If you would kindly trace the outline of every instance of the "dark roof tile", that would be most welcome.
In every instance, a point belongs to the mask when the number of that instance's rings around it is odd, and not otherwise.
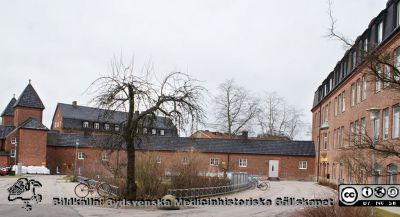
[[[1,116],[12,116],[14,115],[14,111],[13,106],[14,105],[16,101],[15,97],[13,97],[8,104],[5,109],[2,113]]]
[[[14,107],[18,106],[34,108],[38,108],[43,109],[45,108],[39,96],[31,84],[29,83],[26,87],[22,93],[19,97],[17,101],[15,102]]]
[[[15,129],[15,127],[14,126],[0,125],[0,139],[4,139],[9,133]]]
[[[44,130],[48,130],[48,128],[44,125],[36,120],[37,119],[30,117],[32,118],[29,118],[21,124],[18,128],[27,129]]]
[[[252,140],[212,139],[181,137],[148,137],[140,144],[135,144],[136,149],[166,151],[184,151],[195,150],[200,152],[217,153],[249,154],[287,155],[292,156],[315,156],[315,148],[312,141],[288,141],[266,140]],[[54,132],[49,132],[48,145],[65,147],[74,146],[77,139],[81,142],[78,144],[82,147],[90,147],[90,142],[94,138],[78,134],[69,134]]]

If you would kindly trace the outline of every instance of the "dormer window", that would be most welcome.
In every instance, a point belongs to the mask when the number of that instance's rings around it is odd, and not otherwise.
[[[104,128],[105,130],[109,130],[110,126],[109,124],[104,124]]]
[[[152,135],[156,135],[157,131],[156,129],[152,129]]]
[[[379,22],[379,23],[377,27],[377,42],[378,44],[382,42],[383,38],[383,21]]]
[[[11,144],[16,145],[17,144],[17,140],[14,136],[14,138],[11,138]]]
[[[165,131],[163,130],[164,129],[160,130],[160,135],[163,136],[165,135]]]
[[[119,129],[119,125],[115,125],[115,131],[119,131],[120,127]]]
[[[89,126],[89,122],[85,121],[84,123],[83,121],[83,128],[88,128]]]
[[[98,123],[94,123],[94,127],[95,129],[99,129],[100,124]]]

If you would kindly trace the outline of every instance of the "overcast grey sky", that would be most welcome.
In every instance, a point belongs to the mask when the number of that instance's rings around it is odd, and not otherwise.
[[[288,0],[284,1],[268,0],[209,0],[153,1],[149,0],[135,1],[84,1],[80,0],[56,1],[48,0],[14,1],[0,0],[0,110],[4,109],[14,93],[18,96],[30,79],[45,105],[44,122],[49,128],[57,102],[71,103],[75,99],[80,104],[87,104],[89,96],[82,94],[91,82],[102,72],[107,72],[112,56],[121,54],[128,59],[134,54],[136,66],[140,67],[150,60],[154,64],[156,72],[164,74],[176,70],[187,72],[203,82],[211,94],[221,82],[228,78],[234,78],[237,83],[256,93],[276,91],[290,103],[306,110],[306,120],[311,123],[311,108],[314,92],[345,52],[340,42],[324,39],[329,23],[326,0]],[[333,11],[338,20],[337,27],[344,35],[355,38],[366,29],[371,19],[377,15],[385,6],[387,0],[333,0]]]

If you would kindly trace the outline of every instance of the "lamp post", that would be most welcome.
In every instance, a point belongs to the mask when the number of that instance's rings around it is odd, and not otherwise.
[[[371,122],[372,138],[372,144],[373,148],[372,153],[372,173],[374,173],[375,169],[375,150],[374,150],[376,143],[376,136],[377,132],[376,125],[376,118],[377,120],[379,113],[380,115],[380,109],[376,108],[371,108],[366,110],[369,114]],[[379,183],[374,183],[377,184]]]
[[[79,139],[76,139],[76,150],[75,157],[74,172],[74,177],[76,177],[77,160],[78,150],[79,143]]]

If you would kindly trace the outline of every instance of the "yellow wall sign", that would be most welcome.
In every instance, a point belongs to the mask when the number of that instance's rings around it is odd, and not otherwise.
[[[328,160],[328,158],[326,157],[321,157],[320,160],[322,162],[327,162]]]

